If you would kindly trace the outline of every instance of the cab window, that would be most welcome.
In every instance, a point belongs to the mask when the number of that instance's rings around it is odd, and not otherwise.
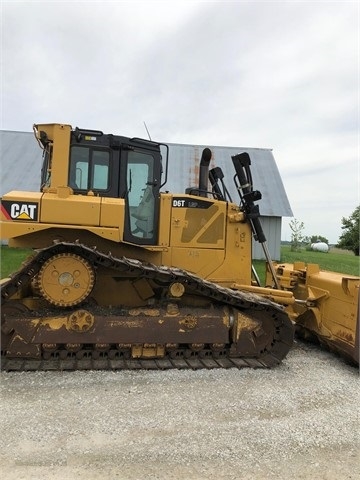
[[[127,168],[127,194],[130,218],[130,229],[132,236],[150,239],[154,238],[155,206],[155,202],[156,194],[154,190],[155,185],[154,178],[154,158],[152,155],[140,152],[129,152]]]
[[[110,154],[108,150],[101,150],[88,147],[78,146],[73,146],[71,149],[69,179],[69,186],[75,190],[87,190],[105,191],[109,189],[110,167]]]

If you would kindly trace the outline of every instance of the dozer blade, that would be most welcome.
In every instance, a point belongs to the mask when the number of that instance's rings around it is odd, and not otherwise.
[[[297,335],[305,339],[318,341],[332,351],[338,354],[355,365],[359,365],[359,297],[360,277],[346,275],[334,272],[320,270],[318,265],[298,262],[293,265],[289,264],[283,264],[277,267],[277,272],[282,284],[291,289],[296,299],[295,309],[297,314],[295,318]]]

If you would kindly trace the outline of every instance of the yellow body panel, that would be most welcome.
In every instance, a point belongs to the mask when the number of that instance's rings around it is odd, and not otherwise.
[[[56,191],[57,186],[67,186],[68,182],[69,158],[70,140],[71,126],[64,124],[38,124],[36,127],[39,136],[41,132],[45,132],[48,137],[51,141],[52,150],[52,160],[50,168],[51,178],[51,183],[54,187],[50,188],[49,191]]]
[[[63,240],[72,239],[72,241],[79,239],[77,234],[74,239],[71,231],[92,233],[97,236],[113,242],[121,242],[120,230],[116,228],[109,228],[86,226],[70,225],[66,226],[57,224],[43,223],[40,224],[20,222],[4,222],[1,226],[1,240],[9,240],[9,246],[21,248],[40,248],[50,244],[54,241],[60,238]],[[63,233],[54,235],[51,232],[55,230],[59,231],[60,228]]]
[[[14,190],[9,192],[2,196],[2,200],[16,201],[33,202],[38,202],[40,201],[43,194],[40,192],[20,191]]]
[[[221,266],[224,260],[224,252],[217,250],[193,248],[189,247],[187,248],[173,247],[171,250],[171,255],[166,255],[166,260],[171,256],[170,265],[174,266],[193,272],[202,277],[209,279],[219,266]]]
[[[159,236],[158,244],[165,247],[160,260],[161,264],[182,268],[224,286],[230,286],[236,283],[251,284],[251,229],[245,220],[237,205],[205,198],[201,198],[201,201],[209,204],[210,208],[179,208],[174,205],[174,194],[161,194],[160,201]],[[199,197],[188,196],[192,202],[199,202]]]
[[[139,257],[139,249],[154,250],[154,263],[179,267],[225,286],[236,284],[251,285],[251,230],[237,206],[223,202],[202,200],[209,203],[210,207],[206,209],[178,208],[173,207],[173,194],[161,194],[160,203],[159,238],[157,246],[128,246],[126,250],[136,248],[132,256]],[[72,231],[83,232],[87,231],[112,242],[122,242],[123,238],[125,204],[124,199],[105,198],[92,195],[74,195],[69,187],[61,187],[54,193],[11,192],[3,197],[3,201],[15,201],[19,203],[38,203],[38,222],[3,219],[1,235],[2,239],[11,239],[11,246],[32,247],[43,246],[51,242],[52,233],[61,229],[60,239],[72,241],[74,236]],[[125,250],[124,245],[113,246],[109,245],[109,248],[120,253]],[[155,252],[161,249],[160,258]]]
[[[68,225],[83,225],[100,226],[100,212],[101,198],[93,196],[74,195],[70,195],[66,198],[62,198],[57,195],[58,194],[46,193],[43,196],[42,200],[40,221],[44,223],[52,223]]]
[[[12,202],[11,212],[7,212],[2,204],[1,213],[1,221],[19,221],[24,220],[29,222],[38,221],[40,208],[41,199],[43,194],[39,192],[31,192],[11,191],[2,197],[2,202]]]
[[[168,194],[162,193],[160,197],[160,210],[161,214],[159,216],[159,230],[158,245],[165,247],[169,246],[170,239],[170,234],[169,225],[171,213],[172,199],[172,195]]]
[[[234,205],[229,204],[229,208],[226,220],[226,230],[224,254],[224,261],[211,276],[211,280],[222,285],[230,287],[236,283],[240,284],[251,285],[252,246],[252,235],[251,228],[248,223],[244,221],[244,215],[238,211],[238,207]]]
[[[1,240],[14,239],[10,242],[12,246],[35,247],[31,238],[27,239],[26,235],[42,232],[46,236],[46,230],[60,228],[64,230],[63,237],[66,237],[65,231],[74,229],[92,232],[96,235],[115,242],[120,242],[122,238],[124,219],[124,200],[70,194],[71,190],[66,187],[58,189],[58,193],[24,192],[13,191],[3,196],[2,202],[12,202],[14,206],[11,210],[14,218],[10,218],[6,211],[1,209]],[[37,219],[31,218],[32,212],[36,212]],[[38,204],[37,210],[32,209],[33,204]]]
[[[226,210],[227,204],[224,202],[215,202],[210,200],[206,201],[202,200],[202,202],[212,205],[208,208],[179,208],[173,207],[172,210],[170,229],[170,242],[173,247],[184,247],[189,246],[201,248],[224,249],[225,237],[225,228]],[[194,197],[194,203],[199,200]]]
[[[107,198],[105,197],[101,199],[100,218],[100,225],[103,227],[116,227],[122,230],[124,223],[125,201],[121,198]]]

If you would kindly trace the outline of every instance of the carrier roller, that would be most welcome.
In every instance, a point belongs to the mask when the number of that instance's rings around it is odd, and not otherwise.
[[[286,312],[278,305],[258,295],[222,287],[181,269],[159,266],[123,257],[119,258],[78,243],[60,242],[36,252],[10,279],[3,280],[1,286],[2,310],[2,370],[42,370],[111,369],[224,368],[241,367],[268,368],[279,364],[291,348],[293,341],[294,327]],[[111,305],[104,303],[104,290],[110,277],[116,287],[110,297],[119,299]]]

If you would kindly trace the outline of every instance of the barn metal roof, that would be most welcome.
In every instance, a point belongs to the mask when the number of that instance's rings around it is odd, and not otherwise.
[[[233,182],[234,172],[231,156],[246,151],[250,154],[254,189],[261,191],[260,211],[263,216],[289,217],[293,215],[276,163],[271,150],[254,148],[213,146],[205,145],[176,144],[163,142],[169,144],[169,169],[168,180],[162,189],[175,193],[183,193],[187,187],[196,187],[198,183],[199,164],[202,152],[206,146],[213,152],[210,168],[217,166],[222,168],[226,185],[234,201],[238,204],[239,198]],[[12,190],[29,191],[38,191],[40,186],[40,173],[42,161],[42,151],[36,141],[32,132],[24,132],[0,130],[0,196]]]
[[[211,168],[220,166],[224,174],[224,180],[234,202],[239,204],[239,196],[233,180],[235,172],[231,157],[239,153],[247,152],[251,160],[251,168],[254,190],[259,190],[262,194],[262,199],[259,203],[261,215],[265,216],[292,217],[293,215],[281,177],[273,155],[270,149],[200,145],[173,144],[169,142],[169,170],[168,181],[164,188],[172,192],[183,191],[186,187],[198,186],[198,175],[199,165],[203,149],[207,147],[212,151]]]

